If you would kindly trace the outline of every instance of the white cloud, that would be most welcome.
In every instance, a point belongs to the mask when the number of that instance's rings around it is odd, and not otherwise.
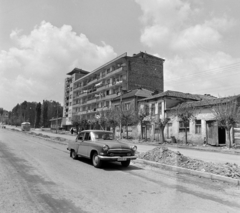
[[[10,36],[16,43],[16,47],[11,48],[7,51],[0,51],[0,76],[1,80],[0,89],[0,99],[8,102],[2,105],[10,109],[16,105],[16,104],[25,100],[30,101],[41,101],[44,99],[52,99],[60,101],[63,99],[63,84],[66,73],[70,71],[75,67],[81,68],[90,71],[117,56],[112,47],[102,42],[102,45],[97,45],[89,41],[85,34],[81,34],[77,35],[69,25],[65,25],[59,28],[56,27],[47,22],[43,21],[40,25],[35,27],[29,35],[23,35],[20,30],[16,30],[11,33]],[[11,93],[7,92],[11,89]]]
[[[179,57],[181,56],[176,56],[172,59],[167,59],[165,63],[165,89],[179,90],[184,92],[188,92],[202,94],[211,93],[215,95],[227,95],[240,94],[240,89],[238,81],[239,77],[240,59],[238,58],[234,58],[230,55],[220,51],[210,55],[212,56],[207,58],[204,54],[189,58]]]
[[[165,90],[169,89],[197,93],[210,93],[226,95],[240,93],[240,89],[238,81],[240,73],[236,72],[240,69],[240,58],[230,53],[224,52],[224,48],[230,50],[231,48],[224,42],[230,39],[228,38],[237,22],[230,14],[221,14],[207,8],[207,3],[197,3],[200,1],[173,0],[169,1],[163,0],[134,0],[141,6],[142,14],[140,20],[142,24],[142,31],[140,39],[143,44],[148,47],[150,52],[154,52],[161,57],[165,58],[164,68]],[[218,16],[213,15],[218,14]]]
[[[222,42],[222,34],[235,25],[235,21],[226,15],[222,17],[212,17],[205,20],[201,20],[201,22],[196,21],[199,15],[200,8],[192,7],[187,1],[177,0],[168,1],[162,0],[154,0],[150,1],[142,0],[135,0],[141,7],[143,14],[141,18],[144,27],[140,39],[142,43],[151,48],[157,49],[160,48],[171,48],[172,51],[184,51],[187,49],[195,48],[205,46],[209,47],[210,46],[217,45]],[[205,17],[211,16],[209,15]]]

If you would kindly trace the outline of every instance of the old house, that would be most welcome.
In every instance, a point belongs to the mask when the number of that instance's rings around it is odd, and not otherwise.
[[[238,103],[240,103],[240,96],[232,96],[230,97],[221,98],[203,99],[198,101],[194,101],[182,103],[180,107],[185,108],[190,108],[193,110],[193,114],[195,118],[190,121],[187,128],[188,134],[188,140],[195,144],[201,144],[206,143],[212,145],[220,146],[222,145],[226,145],[226,137],[227,137],[225,129],[219,126],[216,120],[215,115],[213,109],[216,106],[222,105],[231,102],[235,100]],[[168,139],[170,135],[171,136],[175,136],[177,140],[183,141],[184,135],[184,128],[181,123],[181,120],[176,116],[174,116],[174,111],[177,107],[177,106],[170,108],[166,109],[165,114],[171,119],[166,130],[166,135]],[[234,137],[232,128],[231,137],[233,142]]]
[[[145,108],[146,114],[145,118],[143,120],[142,130],[144,139],[155,140],[157,140],[159,132],[159,128],[155,121],[159,118],[162,119],[166,118],[168,116],[167,112],[172,108],[178,105],[178,104],[191,101],[191,102],[195,102],[203,100],[209,100],[214,98],[214,97],[207,95],[203,95],[184,93],[175,91],[171,91],[169,90],[158,94],[156,94],[151,97],[146,98],[139,101],[140,108]],[[165,139],[169,139],[177,132],[173,131],[172,125],[174,124],[170,121],[165,128]]]
[[[112,98],[111,105],[113,107],[121,107],[123,111],[126,110],[130,110],[131,107],[134,111],[138,111],[138,102],[142,99],[152,97],[153,92],[149,90],[142,88],[138,88],[140,89],[135,89],[121,94],[117,97],[113,99]],[[134,127],[132,124],[132,126],[128,128],[129,137],[137,138],[138,136],[138,127],[134,125]],[[126,128],[123,128],[123,134],[125,137],[126,133]],[[117,131],[116,134],[118,137],[119,133],[119,127],[115,130]]]

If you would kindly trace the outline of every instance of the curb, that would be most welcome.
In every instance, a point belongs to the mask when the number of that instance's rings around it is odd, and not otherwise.
[[[223,150],[211,149],[210,147],[210,149],[198,147],[194,147],[182,146],[175,146],[167,144],[155,144],[139,143],[135,142],[134,144],[147,145],[155,147],[164,146],[170,148],[175,148],[182,149],[195,150],[207,152],[212,152],[226,154],[236,155],[240,155],[240,149],[239,151],[231,150]]]
[[[162,168],[163,169],[172,171],[176,172],[180,172],[184,174],[188,174],[196,176],[201,177],[207,178],[213,180],[217,180],[222,181],[236,185],[240,185],[240,179],[235,179],[219,175],[206,172],[203,172],[189,169],[175,166],[173,166],[161,163],[150,161],[138,158],[138,159],[135,160],[136,162],[144,164],[158,168]]]
[[[201,151],[212,152],[222,153],[225,154],[240,155],[240,152],[239,151],[229,150],[221,150],[209,149],[205,148],[207,149],[202,148],[188,147],[180,146],[176,146],[176,148],[183,149],[189,149]],[[173,146],[168,146],[169,148],[171,147],[175,147]]]

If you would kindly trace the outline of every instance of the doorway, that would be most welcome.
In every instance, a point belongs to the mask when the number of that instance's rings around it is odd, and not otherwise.
[[[224,128],[220,128],[219,126],[218,131],[218,135],[219,145],[225,145],[226,143],[226,132]]]

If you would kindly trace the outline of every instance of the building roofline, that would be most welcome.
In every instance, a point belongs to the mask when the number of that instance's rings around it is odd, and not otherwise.
[[[162,60],[164,63],[165,59],[152,55],[145,52],[139,51],[141,52],[133,55],[134,56],[129,56],[129,58],[133,58],[139,56],[140,54],[144,54],[149,56],[152,57]]]
[[[117,61],[119,59],[127,56],[127,52],[126,52],[122,54],[113,59],[97,68],[90,72],[86,75],[82,77],[77,80],[78,82],[81,78],[81,80],[88,77],[90,75],[91,75],[99,70],[104,67],[114,62],[115,61]]]
[[[225,97],[212,99],[208,99],[196,101],[185,102],[178,104],[178,105],[171,108],[167,109],[167,111],[172,111],[180,107],[181,108],[191,108],[189,107],[199,108],[210,107],[223,104],[229,103],[233,101],[240,101],[240,95],[235,95],[233,96]]]
[[[73,70],[66,74],[69,75],[74,75],[72,74],[77,73],[88,74],[89,72],[90,71],[86,71],[78,68],[74,68]]]

